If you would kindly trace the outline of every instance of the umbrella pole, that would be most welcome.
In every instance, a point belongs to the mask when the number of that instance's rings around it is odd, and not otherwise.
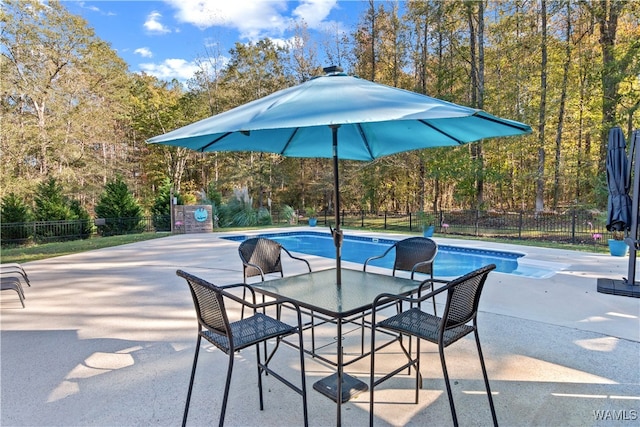
[[[343,238],[343,234],[340,228],[340,206],[339,183],[338,156],[337,145],[338,141],[337,132],[340,125],[330,125],[332,132],[333,154],[334,178],[334,191],[335,195],[334,199],[335,219],[335,227],[332,231],[334,242],[336,249],[336,284],[341,286],[341,250]]]

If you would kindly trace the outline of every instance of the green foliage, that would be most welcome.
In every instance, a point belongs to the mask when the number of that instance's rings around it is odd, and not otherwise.
[[[142,209],[124,181],[121,176],[117,176],[113,181],[108,182],[95,207],[96,216],[106,220],[104,225],[100,226],[100,232],[104,235],[112,235],[143,232],[144,228],[142,221],[143,213]]]
[[[83,238],[88,238],[92,234],[93,230],[93,226],[91,221],[91,217],[88,211],[76,200],[71,200],[70,205],[70,209],[73,215],[74,219],[82,221],[73,227],[76,229],[72,231],[73,234],[81,236]]]
[[[272,225],[272,218],[270,212],[264,207],[257,210],[253,208],[253,200],[249,195],[248,190],[245,186],[244,188],[234,190],[234,195],[228,199],[227,204],[221,205],[219,211],[219,222],[222,227],[232,227],[230,226],[244,227]]]
[[[218,190],[215,182],[211,181],[207,187],[206,194],[206,199],[213,204],[217,206],[221,205],[222,203],[222,195]]]
[[[284,204],[281,208],[281,213],[288,223],[293,223],[294,218],[295,214],[295,210],[291,206]]]
[[[162,185],[159,189],[158,194],[151,209],[152,220],[156,231],[171,231],[171,214],[170,201],[172,184],[169,179],[165,179]],[[183,204],[182,196],[178,193],[174,193],[174,196],[177,200],[177,204]]]
[[[90,216],[87,210],[81,206],[77,200],[71,200],[63,194],[63,188],[55,178],[50,178],[44,182],[38,184],[34,198],[35,209],[34,210],[34,217],[36,221],[64,221],[81,220],[78,224],[71,225],[61,223],[53,224],[49,227],[38,228],[38,234],[35,236],[36,240],[66,237],[71,238],[80,237],[85,238],[89,236],[93,230],[90,220]]]
[[[273,224],[272,217],[268,209],[264,207],[262,207],[258,210],[257,215],[257,224],[261,226],[266,226],[271,225]]]
[[[313,218],[317,217],[317,210],[313,207],[310,206],[305,208],[305,212],[308,218]]]
[[[107,43],[99,39],[82,18],[69,12],[62,1],[16,0],[5,0],[0,7],[0,19],[2,26],[0,33],[2,81],[0,112],[2,116],[2,134],[0,164],[0,186],[7,191],[22,192],[25,185],[45,179],[53,173],[65,178],[73,193],[84,191],[87,196],[102,186],[101,178],[105,175],[105,168],[120,168],[128,153],[134,151],[121,148],[127,142],[122,133],[122,105],[126,95],[127,65]],[[120,152],[117,162],[101,154]],[[55,216],[64,216],[64,212],[55,212]]]
[[[3,242],[14,240],[20,240],[29,239],[31,236],[32,227],[28,227],[28,225],[24,224],[32,220],[31,211],[24,201],[13,193],[9,193],[0,200],[0,222],[6,225],[2,229],[1,238]],[[9,227],[5,224],[10,224]]]
[[[36,221],[50,221],[75,219],[67,199],[63,194],[62,186],[57,182],[55,178],[51,178],[39,184],[38,184],[34,198],[35,207],[34,210],[34,217]]]
[[[0,222],[4,223],[23,222],[29,222],[32,218],[29,206],[20,198],[13,193],[9,193],[0,200]]]

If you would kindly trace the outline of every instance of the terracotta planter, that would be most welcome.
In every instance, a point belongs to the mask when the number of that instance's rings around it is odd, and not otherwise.
[[[627,255],[628,249],[628,245],[622,240],[609,239],[608,242],[611,256],[623,257]]]

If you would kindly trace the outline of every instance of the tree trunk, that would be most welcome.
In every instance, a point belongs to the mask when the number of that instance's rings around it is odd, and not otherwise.
[[[545,157],[545,149],[544,145],[545,141],[546,105],[547,81],[547,21],[546,0],[541,0],[541,28],[542,32],[541,51],[541,84],[540,88],[541,92],[540,98],[538,136],[538,164],[536,180],[536,212],[540,212],[544,211],[544,179]]]
[[[565,109],[567,94],[567,89],[569,69],[571,61],[571,3],[567,1],[566,20],[566,39],[565,60],[563,68],[563,74],[557,128],[555,146],[554,190],[553,193],[553,209],[557,210],[560,190],[560,174],[561,152],[562,133],[563,127]]]

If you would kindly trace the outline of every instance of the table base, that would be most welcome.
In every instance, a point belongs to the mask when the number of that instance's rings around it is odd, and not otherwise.
[[[347,374],[343,374],[342,383],[342,398],[341,403],[344,403],[363,392],[368,390],[367,384],[354,377]],[[316,382],[313,386],[314,389],[332,400],[337,402],[337,372]]]

